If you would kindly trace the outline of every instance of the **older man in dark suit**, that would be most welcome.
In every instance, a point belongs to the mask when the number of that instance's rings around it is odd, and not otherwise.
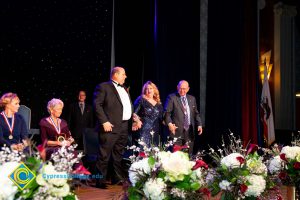
[[[168,127],[172,138],[176,137],[178,139],[176,143],[180,145],[185,145],[186,143],[189,147],[189,153],[191,154],[193,153],[193,149],[195,137],[195,132],[197,131],[199,135],[202,134],[202,127],[201,120],[199,112],[197,108],[196,100],[194,96],[187,94],[189,90],[189,82],[183,80],[178,83],[177,88],[177,93],[170,94],[167,98],[164,109],[165,115],[165,122]]]
[[[121,163],[127,142],[129,127],[129,121],[132,117],[133,109],[132,103],[129,95],[126,89],[123,85],[127,77],[124,68],[120,67],[114,67],[111,72],[111,81],[105,82],[98,85],[97,86],[94,93],[94,104],[97,120],[97,128],[99,132],[100,148],[100,158],[96,165],[96,168],[102,175],[104,179],[96,181],[96,187],[102,188],[106,188],[105,180],[106,178],[109,159],[112,156],[114,170],[120,181],[125,178]]]

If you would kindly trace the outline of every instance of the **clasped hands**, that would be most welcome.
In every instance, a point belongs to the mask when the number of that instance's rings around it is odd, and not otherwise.
[[[142,121],[141,121],[139,116],[138,115],[134,113],[133,116],[133,118],[132,131],[136,131],[142,127]]]
[[[28,142],[25,138],[24,140],[23,138],[22,143],[14,144],[11,145],[11,149],[14,150],[16,150],[20,152],[24,150],[24,147],[25,149],[28,145]]]
[[[11,147],[12,150],[16,150],[20,152],[23,151],[24,147],[25,149],[25,145],[23,143],[19,143],[17,144],[12,144]]]

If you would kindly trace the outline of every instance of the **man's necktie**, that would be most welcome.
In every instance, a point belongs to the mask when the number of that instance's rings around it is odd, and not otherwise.
[[[84,108],[83,103],[81,103],[79,104],[82,115],[84,112]]]
[[[189,118],[187,108],[188,110],[187,106],[188,106],[186,97],[181,97],[181,99],[184,109],[184,122],[183,126],[185,130],[188,130],[189,128],[190,123],[189,122]]]

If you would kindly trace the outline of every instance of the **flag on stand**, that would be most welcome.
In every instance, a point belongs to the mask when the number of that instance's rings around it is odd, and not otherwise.
[[[264,66],[264,75],[262,91],[260,106],[261,112],[261,118],[263,123],[263,127],[264,139],[266,142],[266,143],[268,146],[272,144],[275,140],[275,133],[274,124],[272,107],[272,103],[271,98],[269,84],[268,79],[267,66],[265,61]]]

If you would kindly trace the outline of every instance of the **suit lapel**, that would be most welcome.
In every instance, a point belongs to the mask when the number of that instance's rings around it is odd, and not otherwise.
[[[120,102],[122,106],[122,102],[120,97],[115,87],[112,82],[111,80],[110,84],[109,84],[112,90]]]
[[[184,109],[183,105],[181,101],[181,98],[179,94],[176,95],[178,103],[179,104],[182,111],[184,114]]]

